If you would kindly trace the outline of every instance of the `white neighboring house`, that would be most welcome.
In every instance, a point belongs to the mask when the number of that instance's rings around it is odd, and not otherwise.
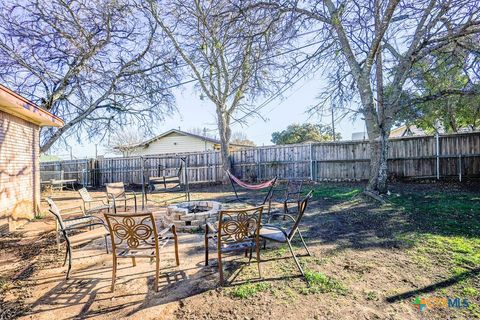
[[[141,143],[133,145],[118,147],[114,148],[122,152],[123,156],[136,156],[164,154],[211,151],[215,151],[220,150],[221,144],[219,140],[190,133],[175,129],[172,129],[168,131]],[[230,151],[233,151],[244,148],[251,148],[251,146],[235,144],[230,144]]]

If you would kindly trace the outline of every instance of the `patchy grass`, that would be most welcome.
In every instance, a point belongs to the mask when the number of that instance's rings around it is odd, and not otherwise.
[[[406,228],[398,232],[396,238],[404,244],[412,255],[413,260],[421,267],[426,267],[436,271],[438,266],[444,266],[450,274],[452,284],[447,288],[436,291],[444,296],[461,296],[469,299],[469,318],[480,318],[480,309],[476,303],[479,297],[480,283],[480,278],[475,272],[480,266],[480,215],[478,214],[480,206],[480,198],[478,194],[460,193],[453,194],[436,192],[424,193],[409,194],[391,197],[391,205],[395,208],[399,208],[405,215],[407,222]]]
[[[476,288],[472,287],[465,287],[462,291],[463,294],[468,297],[473,297],[475,298],[480,296],[479,293],[479,292]]]
[[[480,217],[477,212],[480,205],[480,198],[475,194],[461,194],[453,196],[446,193],[436,193],[427,194],[409,194],[405,196],[392,197],[391,202],[403,210],[409,219],[410,229],[405,233],[399,234],[397,238],[409,246],[414,246],[417,253],[424,257],[430,255],[445,260],[456,267],[465,268],[473,268],[480,265]],[[416,260],[426,262],[423,257]]]
[[[480,206],[480,197],[476,194],[470,194],[466,193],[453,195],[446,193],[433,192],[428,194],[409,194],[390,198],[390,201],[397,207],[402,209],[408,215],[411,220],[412,226],[418,231],[422,231],[429,233],[449,236],[480,237],[480,217],[477,210]]]
[[[331,292],[341,294],[346,294],[347,290],[345,286],[335,279],[324,274],[325,273],[307,270],[305,272],[305,276],[308,286],[299,290],[303,294],[326,293]]]
[[[366,300],[375,301],[379,300],[378,294],[374,291],[368,291],[370,292],[366,292]]]
[[[260,292],[268,290],[271,288],[271,285],[267,283],[263,282],[258,282],[260,283],[248,283],[237,286],[230,291],[229,294],[233,297],[237,298],[244,299],[250,298],[256,295]]]
[[[362,191],[360,188],[357,188],[339,185],[315,185],[313,189],[315,198],[326,198],[336,200],[345,201],[350,200],[357,195]]]

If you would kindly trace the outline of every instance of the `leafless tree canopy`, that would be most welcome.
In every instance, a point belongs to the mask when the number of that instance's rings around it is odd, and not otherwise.
[[[470,50],[477,58],[472,57],[472,61],[477,61],[472,66],[471,75],[478,71],[478,42],[480,30],[480,0],[363,0],[351,1],[318,0],[314,1],[267,1],[255,3],[247,9],[255,10],[259,8],[296,15],[297,29],[315,30],[317,39],[322,41],[320,53],[314,57],[329,81],[329,86],[320,97],[322,102],[319,106],[329,106],[333,104],[362,114],[365,119],[372,148],[371,175],[366,189],[377,192],[386,192],[388,136],[401,104],[398,103],[403,91],[415,85],[412,79],[412,66],[436,50],[453,50],[457,47]]]
[[[120,129],[125,125],[132,124],[148,127],[152,125],[152,120],[163,118],[166,111],[171,110],[173,99],[168,88],[175,80],[175,56],[165,44],[149,12],[129,0],[101,0],[97,1],[77,0],[28,1],[17,0],[3,3],[0,9],[0,80],[65,120],[66,126],[60,129],[45,129],[42,133],[42,151],[47,151],[60,137],[87,134],[89,138],[101,136]]]
[[[290,32],[280,14],[273,14],[268,10],[259,10],[244,12],[238,5],[237,1],[221,0],[206,1],[196,0],[189,2],[176,0],[160,3],[154,0],[149,0],[149,7],[159,25],[187,66],[185,70],[186,74],[196,80],[203,97],[210,100],[216,109],[219,136],[222,143],[222,156],[224,168],[229,169],[229,144],[231,136],[231,125],[233,121],[240,121],[251,115],[255,115],[253,108],[255,99],[269,94],[275,90],[281,82],[280,72],[282,68],[274,57],[285,44],[285,39]]]

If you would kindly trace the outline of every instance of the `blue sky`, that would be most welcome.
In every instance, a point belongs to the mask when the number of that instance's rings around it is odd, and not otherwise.
[[[276,99],[264,107],[260,112],[266,121],[258,117],[249,118],[246,125],[233,124],[232,130],[244,132],[247,137],[258,145],[272,145],[271,136],[272,132],[283,130],[290,124],[308,122],[330,124],[331,120],[330,116],[322,117],[305,113],[307,109],[318,102],[316,98],[323,86],[320,71],[317,76],[300,81],[291,89],[284,93],[283,99]],[[170,129],[180,127],[183,131],[192,128],[205,128],[215,130],[215,106],[207,99],[201,101],[199,92],[194,89],[193,85],[187,85],[174,91],[176,99],[177,112],[162,122],[155,124],[154,133],[159,134]],[[343,140],[350,140],[353,132],[363,132],[365,128],[364,121],[359,118],[355,121],[348,117],[336,123],[336,131],[341,133]],[[84,141],[80,143],[73,138],[69,142],[74,158],[95,157],[95,142]],[[69,158],[70,151],[63,149],[52,150],[51,154],[56,154],[63,158]],[[103,145],[107,142],[99,142],[98,147],[98,154],[108,156]],[[260,99],[256,105],[260,105],[264,100]]]

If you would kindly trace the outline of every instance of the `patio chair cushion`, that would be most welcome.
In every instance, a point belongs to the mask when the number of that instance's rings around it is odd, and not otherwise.
[[[223,252],[227,252],[242,251],[246,249],[254,248],[256,245],[255,241],[251,240],[253,241],[248,241],[232,243],[222,243],[221,250]]]
[[[97,228],[84,232],[71,236],[69,236],[69,239],[72,246],[76,245],[80,245],[96,239],[103,238],[107,235],[109,235],[109,232],[103,227],[99,227],[101,228]]]
[[[265,225],[261,227],[260,232],[260,237],[263,238],[279,242],[286,242],[287,240],[285,233],[288,235],[290,233],[290,229],[279,229],[278,227]],[[281,231],[283,230],[284,232]]]

